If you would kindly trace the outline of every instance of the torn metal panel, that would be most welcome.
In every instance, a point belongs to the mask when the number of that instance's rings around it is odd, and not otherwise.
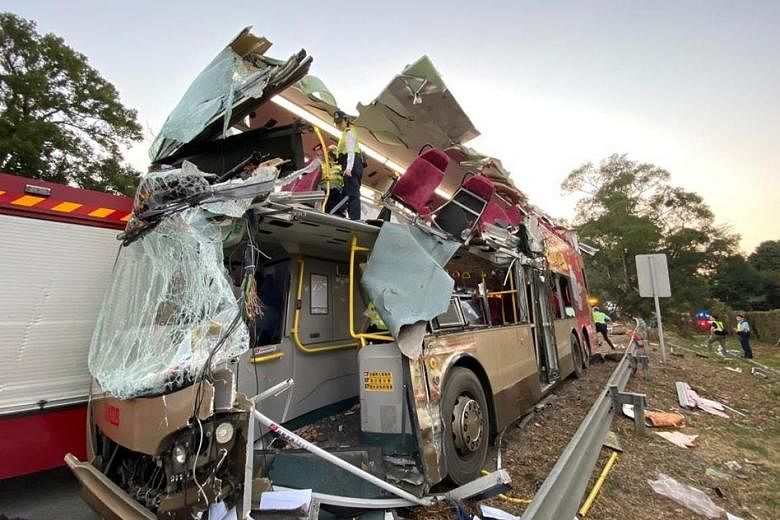
[[[251,27],[247,27],[198,75],[168,118],[151,146],[150,157],[154,164],[173,160],[175,155],[180,155],[186,145],[225,135],[228,128],[245,116],[252,110],[305,75],[312,60],[303,49],[285,61],[275,60],[264,55],[271,45],[266,39],[257,37],[250,32]]]
[[[415,226],[386,223],[381,228],[361,282],[364,289],[393,336],[397,338],[402,327],[428,321],[447,311],[454,281],[442,267],[461,245],[457,242],[442,239]],[[403,353],[409,357],[413,352],[399,345]]]
[[[128,449],[149,455],[157,455],[162,441],[170,434],[187,426],[193,415],[193,404],[197,399],[202,402],[198,415],[199,419],[204,420],[213,415],[214,387],[208,381],[201,385],[193,385],[173,393],[158,397],[123,400],[108,396],[100,397],[93,402],[93,416],[96,424],[102,433]]]
[[[315,76],[307,75],[292,87],[305,96],[309,101],[309,105],[326,112],[331,116],[339,106],[334,96],[321,79]]]
[[[414,63],[406,67],[401,74],[397,75],[371,103],[358,106],[359,115],[354,124],[371,135],[379,142],[389,146],[380,151],[402,164],[409,164],[426,143],[439,148],[445,148],[453,144],[466,142],[480,135],[445,84],[428,57],[424,56]],[[393,150],[397,146],[404,150]]]

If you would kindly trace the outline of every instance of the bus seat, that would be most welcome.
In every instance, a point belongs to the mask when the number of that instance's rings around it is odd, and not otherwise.
[[[425,206],[430,200],[436,189],[443,180],[448,158],[441,150],[431,149],[417,157],[393,186],[390,194],[392,198],[419,214],[424,211]]]
[[[506,212],[495,202],[489,202],[479,220],[480,231],[484,231],[487,225],[490,224],[505,228],[510,225],[510,221]]]
[[[420,157],[426,160],[432,164],[441,171],[445,172],[449,163],[449,156],[441,150],[434,148],[432,148],[420,154]]]
[[[489,178],[480,174],[471,176],[462,183],[462,188],[479,197],[486,201],[490,200],[495,192],[495,185]]]
[[[523,221],[523,215],[519,208],[515,205],[511,205],[505,208],[505,212],[509,220],[509,225],[513,228],[518,228]]]
[[[495,189],[493,182],[485,176],[480,174],[472,174],[461,186],[450,199],[433,212],[435,225],[444,231],[459,239],[467,239],[466,234],[471,235],[478,224],[488,202],[493,196]]]
[[[321,176],[321,168],[318,168],[313,171],[304,175],[297,179],[283,186],[282,191],[293,192],[306,192],[317,191]]]

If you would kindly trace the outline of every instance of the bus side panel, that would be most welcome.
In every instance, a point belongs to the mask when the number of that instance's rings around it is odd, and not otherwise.
[[[555,336],[560,368],[561,380],[565,379],[569,375],[573,372],[574,368],[571,347],[571,338],[572,330],[577,330],[577,320],[574,318],[557,320],[554,323]]]
[[[467,354],[475,359],[484,370],[489,386],[485,393],[491,392],[494,407],[496,427],[499,431],[516,419],[539,399],[541,391],[534,351],[531,326],[520,325],[445,335],[434,338],[426,349],[426,358],[435,357],[439,374],[435,374],[436,370],[431,370],[431,390],[433,394],[440,395],[446,382],[447,372],[462,357]],[[431,367],[430,361],[428,365],[429,371]]]

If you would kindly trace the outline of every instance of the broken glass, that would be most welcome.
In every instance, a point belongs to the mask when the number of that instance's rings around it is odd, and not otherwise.
[[[157,163],[174,154],[184,145],[201,138],[224,136],[237,118],[246,116],[249,111],[271,96],[304,76],[312,60],[304,51],[298,52],[286,61],[274,60],[263,55],[271,45],[266,39],[253,36],[247,27],[213,59],[191,84],[164,124],[151,146],[149,154],[152,162]]]

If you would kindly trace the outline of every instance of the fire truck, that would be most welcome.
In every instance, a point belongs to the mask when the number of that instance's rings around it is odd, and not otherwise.
[[[8,174],[0,172],[0,277],[3,286],[0,292],[0,462],[0,479],[26,474],[62,465],[64,455],[69,452],[84,454],[86,414],[90,377],[86,364],[90,339],[119,246],[116,236],[124,227],[130,215],[133,199]]]

